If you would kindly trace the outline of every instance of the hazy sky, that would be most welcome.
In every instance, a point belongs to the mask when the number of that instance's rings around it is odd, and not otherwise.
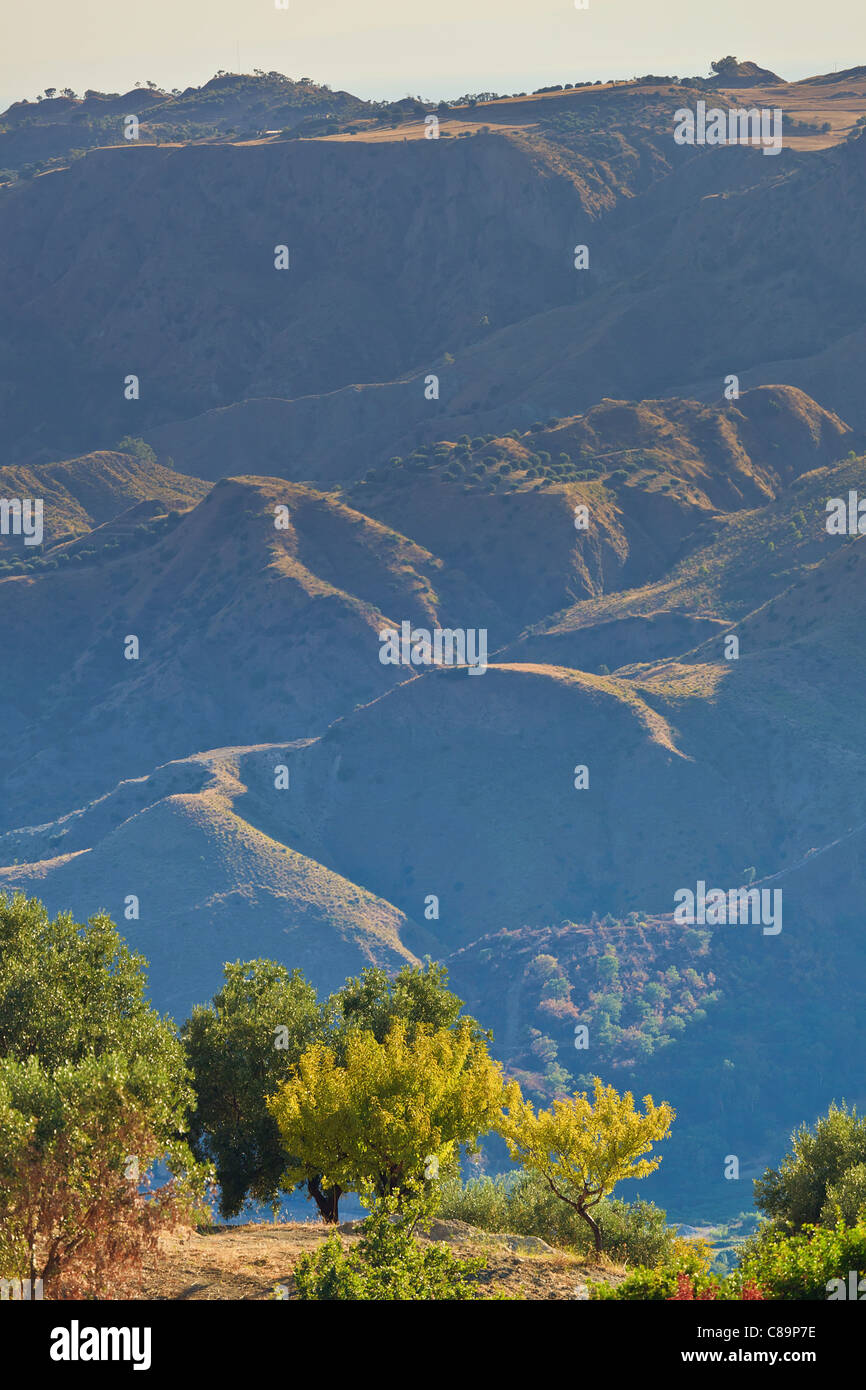
[[[742,0],[697,4],[692,0],[589,0],[589,9],[577,11],[573,0],[305,0],[288,0],[288,10],[277,10],[275,0],[0,0],[0,108],[51,86],[123,91],[149,78],[165,89],[202,83],[219,70],[276,69],[292,77],[307,76],[365,97],[454,96],[471,90],[517,91],[561,81],[633,76],[641,73],[706,74],[710,60],[728,53],[752,59],[791,79],[866,62],[866,10],[848,0]]]

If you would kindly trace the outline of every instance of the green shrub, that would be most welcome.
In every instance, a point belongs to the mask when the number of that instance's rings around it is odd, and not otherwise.
[[[471,1280],[485,1267],[484,1259],[457,1259],[445,1245],[421,1243],[414,1236],[415,1227],[424,1223],[424,1206],[420,1198],[402,1202],[394,1196],[379,1200],[361,1226],[363,1235],[356,1249],[345,1252],[338,1236],[333,1234],[317,1251],[303,1256],[293,1272],[299,1300],[355,1300],[359,1301],[412,1300],[472,1301],[486,1298]]]
[[[829,1184],[827,1188],[827,1199],[822,1210],[821,1221],[823,1225],[830,1226],[841,1220],[847,1225],[854,1226],[861,1218],[866,1217],[866,1163],[861,1163],[846,1170],[837,1182]]]
[[[129,454],[145,465],[152,465],[156,463],[156,455],[153,449],[140,437],[126,436],[117,442],[115,447],[117,451]]]
[[[841,1279],[846,1286],[851,1271],[856,1271],[861,1278],[866,1271],[866,1220],[848,1227],[841,1222],[833,1228],[812,1226],[795,1235],[785,1235],[769,1226],[745,1243],[738,1268],[729,1276],[736,1287],[751,1281],[760,1287],[766,1298],[792,1301],[828,1299],[831,1280]]]
[[[696,1267],[701,1262],[696,1255],[695,1260],[681,1259],[675,1265],[654,1269],[641,1267],[634,1270],[620,1284],[595,1283],[590,1286],[590,1298],[597,1300],[643,1301],[668,1301],[676,1298],[680,1288],[680,1281],[683,1275],[689,1275],[695,1297],[718,1297],[722,1289],[719,1280]]]
[[[516,1172],[494,1177],[485,1177],[462,1183],[458,1178],[441,1182],[439,1215],[446,1219],[459,1219],[487,1231],[537,1236],[554,1246],[582,1254],[590,1254],[592,1245],[591,1232],[575,1210],[555,1196],[539,1176]],[[600,1203],[595,1213],[601,1229],[605,1253],[617,1263],[654,1266],[671,1260],[685,1245],[667,1223],[665,1212],[650,1202],[610,1199]]]

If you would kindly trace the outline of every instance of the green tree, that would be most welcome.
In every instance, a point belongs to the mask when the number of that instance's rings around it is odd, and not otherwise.
[[[614,946],[608,945],[606,952],[597,959],[597,972],[599,980],[607,983],[611,983],[617,980],[619,975],[619,961]]]
[[[845,1185],[846,1174],[866,1162],[866,1117],[860,1117],[844,1104],[831,1106],[827,1114],[817,1120],[813,1128],[803,1125],[791,1136],[792,1151],[786,1155],[777,1169],[769,1168],[754,1182],[755,1204],[780,1230],[799,1232],[808,1224],[821,1224],[828,1214],[832,1225],[836,1219],[832,1212],[832,1201],[847,1193],[846,1201],[852,1200],[857,1180]]]
[[[661,1158],[641,1158],[655,1142],[667,1137],[675,1113],[667,1103],[656,1106],[649,1095],[644,1100],[645,1114],[636,1110],[631,1093],[620,1096],[612,1086],[605,1086],[598,1077],[593,1078],[594,1099],[591,1103],[586,1093],[576,1092],[572,1098],[554,1101],[550,1110],[536,1112],[513,1081],[506,1089],[505,1107],[500,1126],[512,1158],[519,1161],[527,1172],[540,1174],[554,1194],[574,1208],[591,1229],[597,1254],[602,1249],[602,1232],[591,1211],[621,1180],[642,1178],[658,1168]]]
[[[145,465],[152,465],[156,463],[156,455],[152,447],[148,445],[144,439],[138,437],[124,436],[115,446],[117,451],[129,454]]]
[[[540,953],[533,958],[526,967],[526,972],[530,977],[544,982],[560,974],[560,966],[557,957],[547,953]]]
[[[371,1031],[378,1042],[382,1042],[395,1021],[402,1020],[407,1024],[410,1038],[418,1024],[434,1029],[453,1029],[467,1020],[475,1037],[489,1037],[474,1020],[462,1014],[463,1002],[447,986],[448,976],[446,967],[427,958],[421,967],[403,966],[394,977],[380,967],[366,968],[359,977],[351,978],[328,1000],[334,1017],[343,1021],[338,1032],[344,1036],[354,1027]],[[342,1041],[338,1035],[335,1040],[339,1050]]]
[[[236,1215],[248,1197],[271,1204],[279,1200],[285,1156],[275,1120],[266,1106],[266,1097],[275,1091],[310,1044],[326,1032],[326,1015],[313,988],[298,970],[290,971],[275,962],[260,960],[225,964],[225,983],[207,1006],[196,1006],[181,1031],[198,1098],[191,1127],[197,1153],[213,1161],[220,1186],[220,1208],[224,1216]],[[307,1188],[320,1207],[328,1202],[313,1174]]]
[[[41,1280],[48,1298],[122,1297],[134,1293],[145,1252],[155,1250],[159,1231],[207,1215],[200,1201],[204,1175],[192,1167],[156,1189],[142,1190],[142,1182],[153,1162],[162,1156],[164,1146],[141,1095],[140,1073],[149,1065],[146,1057],[131,1061],[115,1054],[63,1064],[51,1071],[33,1055],[25,1062],[9,1058],[0,1059],[0,1275],[7,1279]]]
[[[336,1194],[333,1218],[337,1218],[337,1203],[343,1191],[382,1195],[412,1188],[437,1171],[455,1167],[459,1145],[476,1148],[478,1137],[492,1129],[498,1117],[503,1085],[501,1071],[468,1019],[453,1029],[414,1026],[397,1019],[381,1043],[369,1030],[351,1029],[345,1038],[340,1059],[328,1044],[317,1042],[302,1055],[290,1078],[267,1103],[278,1124],[287,1159],[284,1181],[297,1184],[316,1176]]]
[[[113,1055],[137,1064],[130,1069],[127,1082],[136,1101],[141,1104],[155,1135],[172,1147],[186,1131],[193,1092],[180,1041],[171,1020],[162,1018],[145,999],[145,958],[131,952],[107,914],[97,914],[84,926],[66,912],[52,920],[40,902],[18,895],[11,900],[0,897],[0,1056],[21,1061],[35,1056],[50,1074],[64,1064]],[[177,1153],[185,1159],[182,1144]]]
[[[0,899],[0,1248],[4,1277],[43,1278],[56,1296],[118,1296],[162,1225],[191,1215],[204,1190],[208,1170],[195,1162],[185,1140],[193,1093],[176,1029],[145,1001],[145,960],[129,951],[110,918],[101,913],[82,926],[67,913],[51,919],[41,903],[20,896]],[[174,1177],[149,1197],[140,1187],[156,1159],[167,1159]]]
[[[827,1196],[822,1212],[822,1224],[826,1226],[834,1226],[840,1221],[850,1226],[866,1221],[866,1163],[861,1163],[848,1168],[837,1181],[828,1185]]]
[[[447,989],[447,971],[429,960],[421,967],[404,966],[393,978],[382,968],[370,968],[350,980],[323,1005],[299,971],[290,972],[274,962],[258,960],[225,966],[225,983],[210,1005],[197,1007],[181,1030],[198,1097],[193,1123],[196,1152],[213,1160],[221,1187],[220,1206],[223,1216],[237,1215],[247,1197],[275,1204],[285,1187],[286,1153],[266,1100],[289,1076],[304,1051],[315,1041],[327,1042],[341,1060],[350,1034],[367,1029],[381,1042],[396,1019],[405,1021],[411,1039],[418,1024],[434,1028],[456,1028],[463,1002]],[[336,1220],[340,1193],[330,1190],[318,1173],[308,1169],[302,1181],[326,1222]],[[483,1036],[474,1020],[468,1020],[478,1036]]]

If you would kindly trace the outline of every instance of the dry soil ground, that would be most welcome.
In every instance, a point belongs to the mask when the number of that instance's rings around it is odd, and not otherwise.
[[[148,1300],[264,1300],[272,1297],[275,1286],[284,1285],[290,1298],[294,1295],[292,1272],[300,1255],[319,1246],[328,1233],[322,1225],[312,1222],[215,1227],[162,1238],[160,1251],[147,1262],[141,1297]],[[479,1232],[470,1239],[450,1242],[459,1255],[486,1254],[488,1266],[478,1279],[488,1293],[501,1292],[520,1300],[577,1299],[589,1279],[618,1281],[624,1272],[612,1266],[596,1266],[562,1252],[520,1255]],[[357,1240],[357,1235],[340,1233],[347,1248]]]

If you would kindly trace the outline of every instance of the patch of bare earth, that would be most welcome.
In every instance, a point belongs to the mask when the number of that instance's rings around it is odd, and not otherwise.
[[[301,1255],[317,1248],[330,1233],[322,1224],[306,1222],[211,1227],[205,1230],[184,1232],[162,1238],[158,1253],[146,1261],[140,1297],[145,1300],[265,1300],[274,1296],[275,1285],[285,1286],[291,1299],[294,1295],[293,1269]],[[596,1265],[564,1252],[521,1254],[511,1251],[495,1237],[477,1231],[472,1238],[449,1242],[460,1256],[485,1255],[488,1263],[477,1279],[486,1294],[502,1293],[512,1298],[531,1300],[566,1300],[584,1297],[588,1279],[619,1282],[625,1272],[613,1265]],[[357,1242],[357,1234],[340,1232],[340,1238],[347,1249]]]

